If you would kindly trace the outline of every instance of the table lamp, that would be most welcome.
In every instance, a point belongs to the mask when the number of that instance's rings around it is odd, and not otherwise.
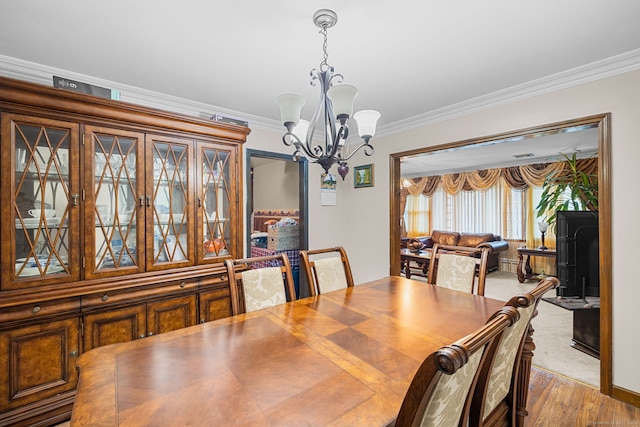
[[[549,248],[545,246],[545,234],[548,228],[549,223],[543,222],[539,222],[538,225],[539,229],[541,233],[541,240],[542,244],[538,248],[538,249],[543,250],[545,250]]]

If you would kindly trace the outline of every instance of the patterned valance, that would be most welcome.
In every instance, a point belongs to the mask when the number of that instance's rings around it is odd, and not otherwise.
[[[403,196],[423,194],[428,197],[432,196],[440,183],[448,194],[456,194],[461,191],[473,191],[490,189],[502,177],[509,187],[523,190],[529,187],[541,187],[549,175],[558,173],[562,174],[570,172],[565,170],[565,162],[552,162],[554,163],[533,164],[501,168],[488,169],[442,175],[428,176],[410,179],[410,185],[402,189]],[[597,174],[597,158],[577,159],[578,169],[588,174]]]

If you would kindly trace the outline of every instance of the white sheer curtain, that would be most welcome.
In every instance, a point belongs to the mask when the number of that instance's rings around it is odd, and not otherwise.
[[[482,191],[461,191],[454,195],[449,194],[440,187],[435,192],[432,197],[427,197],[421,194],[417,196],[408,196],[405,214],[408,236],[412,237],[428,235],[434,230],[439,230],[478,233],[492,233],[501,235],[503,239],[524,240],[533,240],[540,235],[532,236],[537,225],[537,221],[525,221],[535,210],[541,194],[541,188],[532,189],[528,191],[512,189],[501,178],[498,183],[490,189]],[[524,224],[530,224],[529,229]]]
[[[462,191],[455,195],[451,196],[452,200],[453,214],[453,220],[452,229],[460,232],[479,233],[492,232],[497,233],[501,232],[501,220],[503,216],[503,212],[501,198],[501,191],[495,186],[490,189],[483,191]]]
[[[432,212],[442,213],[440,214],[434,214],[432,220],[432,230],[448,230],[452,222],[451,213],[449,207],[449,200],[445,191],[440,186],[436,191],[432,197]]]
[[[501,186],[497,186],[488,190],[482,191],[462,191],[454,195],[450,195],[440,188],[434,194],[431,198],[432,208],[432,229],[474,233],[481,233],[485,232],[502,233],[502,221],[504,216],[503,201]],[[428,199],[428,197],[421,195],[417,198]]]
[[[431,199],[421,194],[416,196],[408,195],[407,197],[405,213],[405,221],[408,237],[428,236],[430,233],[430,226],[429,221],[432,215],[430,211]]]

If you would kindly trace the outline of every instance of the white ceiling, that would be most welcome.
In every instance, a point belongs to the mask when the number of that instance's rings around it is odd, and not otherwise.
[[[274,99],[281,93],[294,92],[307,98],[306,114],[310,116],[318,97],[317,88],[309,86],[309,71],[322,61],[322,38],[312,21],[313,12],[324,7],[338,12],[338,24],[329,30],[328,62],[352,84],[361,89],[355,109],[379,109],[381,131],[472,99],[531,84],[573,70],[583,70],[629,53],[640,56],[640,0],[542,0],[530,1],[496,0],[459,0],[455,2],[419,0],[301,0],[226,0],[121,0],[99,1],[63,0],[0,1],[0,55],[120,84],[194,101],[235,113],[238,118],[279,122],[279,113]]]
[[[598,127],[578,128],[567,128],[558,132],[539,134],[531,134],[526,136],[492,140],[462,147],[440,150],[401,159],[401,175],[408,178],[435,175],[441,175],[474,170],[513,166],[527,164],[555,162],[564,160],[564,156],[570,157],[575,154],[577,158],[596,157],[598,148]]]

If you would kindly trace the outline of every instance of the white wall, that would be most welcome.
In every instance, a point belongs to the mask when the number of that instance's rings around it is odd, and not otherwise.
[[[348,251],[356,283],[375,279],[389,274],[389,154],[397,152],[526,128],[544,124],[604,113],[612,113],[612,166],[611,170],[612,196],[613,359],[613,385],[640,394],[640,372],[634,360],[640,350],[637,327],[640,323],[640,310],[636,309],[640,297],[640,286],[637,282],[637,242],[640,235],[640,226],[636,218],[640,208],[640,198],[635,196],[638,191],[627,183],[630,174],[637,171],[640,158],[640,70],[495,107],[390,136],[374,138],[375,154],[370,158],[359,152],[350,162],[350,167],[370,163],[375,163],[375,187],[354,189],[351,171],[346,181],[338,183],[338,204],[334,207],[319,206],[319,179],[321,168],[316,165],[310,165],[309,202],[310,225],[309,244],[310,248],[342,244]],[[280,140],[281,133],[254,132],[249,137],[247,147],[289,153]]]
[[[346,238],[346,231],[348,227],[346,215],[348,211],[346,201],[348,195],[349,185],[353,186],[351,172],[343,182],[334,168],[332,172],[338,177],[337,190],[337,202],[335,206],[320,206],[320,188],[322,169],[319,165],[311,164],[309,168],[309,182],[308,186],[309,206],[309,248],[327,247],[341,245],[348,249],[350,247]],[[288,154],[293,154],[293,149],[282,144],[283,126],[282,131],[278,130],[271,131],[260,129],[252,130],[245,144],[245,148]],[[360,163],[352,163],[352,165],[371,163],[370,159],[363,160],[364,154],[359,157]],[[388,226],[383,232],[388,236],[389,232]],[[245,187],[245,201],[247,196]],[[388,265],[388,259],[384,262]]]
[[[297,210],[299,206],[298,199],[298,190],[299,186],[298,171],[298,164],[290,161],[280,160],[273,160],[253,168],[253,210]]]

